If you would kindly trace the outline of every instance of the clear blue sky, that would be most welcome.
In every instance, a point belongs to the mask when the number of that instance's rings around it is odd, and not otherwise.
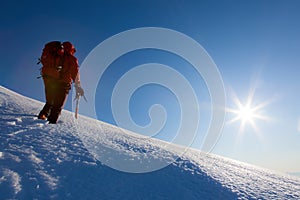
[[[253,106],[258,105],[267,101],[268,103],[256,112],[270,118],[269,120],[255,119],[256,130],[246,122],[244,129],[240,130],[241,120],[225,124],[222,135],[213,152],[225,156],[257,165],[277,170],[294,172],[300,170],[300,104],[300,81],[299,77],[300,73],[300,1],[294,0],[216,1],[155,1],[86,1],[82,2],[70,1],[30,1],[20,2],[12,0],[0,2],[0,18],[1,26],[0,37],[1,49],[0,72],[1,80],[0,84],[27,96],[43,101],[44,97],[42,81],[36,79],[39,73],[36,63],[42,48],[45,43],[53,40],[70,41],[74,43],[77,49],[77,55],[80,65],[93,48],[106,39],[118,33],[129,29],[143,27],[162,27],[172,29],[184,33],[198,42],[204,47],[217,65],[224,80],[227,98],[226,107],[236,109],[233,92],[241,102],[245,103],[251,89],[256,88],[253,98]],[[163,63],[178,68],[184,64],[182,60],[164,52],[150,51],[134,52],[122,57],[112,64],[107,73],[99,83],[96,108],[99,119],[110,123],[114,123],[110,109],[109,95],[112,86],[124,70],[136,65],[149,62]],[[169,114],[168,122],[165,128],[169,133],[176,129],[179,117],[178,104],[172,95],[160,87],[155,86],[151,88],[147,86],[142,93],[136,92],[131,103],[133,117],[140,125],[147,124],[147,110],[150,105],[158,102],[164,104]],[[185,70],[181,72],[193,80],[199,78],[191,71]],[[201,132],[192,147],[197,148],[201,142]],[[235,114],[228,113],[225,120],[228,122],[235,118]],[[200,82],[192,81],[195,87],[204,87],[200,77]],[[204,92],[201,97],[205,104],[208,94]],[[71,98],[65,108],[71,109]],[[168,139],[168,135],[162,135],[161,139]],[[122,65],[128,66],[124,68],[117,68]]]

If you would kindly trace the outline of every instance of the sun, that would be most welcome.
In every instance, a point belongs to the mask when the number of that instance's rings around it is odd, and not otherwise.
[[[239,108],[233,109],[227,109],[227,111],[228,111],[235,114],[235,117],[229,122],[233,123],[231,122],[241,121],[241,130],[243,130],[246,125],[249,124],[254,128],[256,128],[255,121],[258,119],[264,117],[259,114],[259,107],[255,107],[250,104],[246,104],[244,105],[241,103],[240,103],[236,106]]]
[[[254,120],[255,116],[255,109],[252,108],[248,105],[244,106],[241,106],[238,111],[237,114],[240,119],[244,122],[250,122]]]
[[[245,103],[242,103],[240,99],[233,92],[233,99],[235,106],[235,108],[227,108],[226,111],[230,113],[234,114],[234,118],[227,122],[229,123],[240,122],[240,133],[244,130],[247,125],[249,125],[257,132],[258,132],[258,128],[256,124],[257,121],[260,120],[268,121],[270,118],[267,116],[262,114],[263,110],[263,108],[270,102],[265,102],[257,104],[254,104],[253,100],[254,96],[254,90],[251,90],[253,91],[249,93],[248,98],[247,98]]]

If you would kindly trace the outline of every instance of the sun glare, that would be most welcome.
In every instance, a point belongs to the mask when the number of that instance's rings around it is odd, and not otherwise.
[[[246,122],[247,121],[252,121],[255,117],[255,113],[254,109],[251,109],[250,106],[244,106],[240,107],[237,114],[238,114],[238,116],[241,120]]]
[[[233,93],[233,97],[234,103],[236,108],[226,108],[227,112],[232,113],[236,116],[227,123],[233,123],[239,121],[240,121],[240,132],[243,131],[246,126],[249,125],[257,132],[258,130],[256,123],[257,120],[269,120],[269,117],[266,116],[262,114],[262,109],[269,103],[267,102],[261,103],[257,105],[254,105],[253,103],[254,89],[249,95],[246,101],[247,102],[243,104],[238,97],[234,94]]]

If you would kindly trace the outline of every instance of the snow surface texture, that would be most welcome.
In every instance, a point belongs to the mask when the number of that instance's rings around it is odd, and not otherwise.
[[[118,128],[108,124],[80,116],[77,123],[73,117],[73,113],[63,111],[60,121],[57,125],[49,124],[45,121],[39,120],[35,116],[42,107],[43,103],[19,95],[0,86],[0,199],[300,199],[300,179],[287,175],[281,174],[229,159],[195,150],[190,150],[180,157],[173,163],[162,169],[147,173],[127,173],[112,169],[98,160],[109,160],[105,163],[113,165],[115,161],[111,157],[107,156],[107,152],[118,152],[122,155],[127,155],[136,159],[141,157],[150,159],[167,160],[178,156],[178,151],[168,152],[162,147],[164,143],[153,139],[144,139],[133,134],[126,134]],[[88,151],[93,145],[100,150],[94,151]],[[105,154],[105,158],[99,156],[101,152]],[[94,138],[97,138],[97,145]]]

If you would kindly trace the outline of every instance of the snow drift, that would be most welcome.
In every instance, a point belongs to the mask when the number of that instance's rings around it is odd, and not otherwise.
[[[37,119],[36,115],[42,107],[43,103],[24,97],[0,86],[0,199],[300,199],[300,179],[287,175],[281,174],[229,159],[195,150],[190,150],[185,154],[177,158],[175,162],[159,170],[147,173],[127,173],[116,170],[106,165],[114,164],[109,156],[101,157],[101,152],[117,152],[121,155],[137,158],[143,157],[142,163],[147,159],[166,160],[178,156],[177,150],[171,152],[163,149],[164,142],[152,139],[144,139],[134,134],[126,134],[118,128],[108,124],[81,116],[78,124],[73,118],[72,113],[64,110],[60,118],[62,122],[55,125]],[[97,148],[98,154],[90,153],[89,148]],[[95,145],[95,135],[97,135],[97,145]],[[99,162],[103,160],[108,162]]]

